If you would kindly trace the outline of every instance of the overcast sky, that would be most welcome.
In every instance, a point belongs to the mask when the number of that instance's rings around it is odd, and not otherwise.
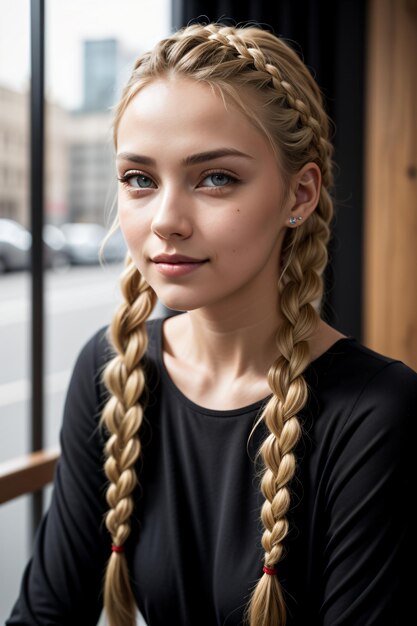
[[[46,0],[46,88],[48,96],[68,108],[79,108],[82,97],[82,40],[112,37],[120,39],[127,48],[138,54],[149,47],[171,31],[171,0]],[[30,22],[30,0],[0,0],[0,84],[20,90],[26,88],[29,78]]]

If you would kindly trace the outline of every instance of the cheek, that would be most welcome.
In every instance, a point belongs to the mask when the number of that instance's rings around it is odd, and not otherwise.
[[[137,266],[140,271],[144,264],[143,261],[144,243],[146,239],[147,231],[147,227],[144,219],[135,212],[130,209],[124,208],[119,206],[118,215],[120,227],[131,256],[136,266]]]
[[[144,220],[140,218],[139,214],[129,206],[129,203],[124,200],[119,199],[118,208],[118,216],[121,229],[128,245],[137,244],[143,237],[145,229]]]
[[[242,206],[234,211],[233,219],[229,221],[228,226],[224,224],[218,230],[217,242],[224,252],[228,252],[232,257],[241,259],[244,264],[246,260],[251,260],[255,257],[269,254],[276,245],[281,227],[279,208],[276,202],[270,203],[253,205],[249,207]]]

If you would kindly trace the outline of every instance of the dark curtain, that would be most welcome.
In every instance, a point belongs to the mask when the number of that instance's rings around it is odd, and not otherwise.
[[[226,24],[236,24],[254,21],[288,40],[304,60],[321,88],[326,100],[327,110],[335,125],[334,137],[336,170],[335,175],[335,216],[332,229],[333,237],[329,247],[330,261],[325,273],[326,293],[323,311],[323,318],[341,331],[362,340],[362,242],[364,139],[364,107],[366,3],[361,0],[285,0],[274,2],[263,0],[172,0],[172,25],[174,29],[196,21],[219,21]]]

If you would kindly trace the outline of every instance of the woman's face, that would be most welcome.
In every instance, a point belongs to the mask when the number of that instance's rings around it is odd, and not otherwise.
[[[179,77],[172,79],[159,79],[143,88],[130,102],[121,119],[117,133],[117,170],[119,179],[118,206],[120,225],[135,265],[163,303],[172,309],[189,310],[221,304],[242,307],[246,298],[257,298],[266,288],[276,294],[282,239],[286,230],[289,213],[282,205],[284,190],[282,178],[268,141],[238,110],[230,105],[226,109],[223,100],[205,84]]]

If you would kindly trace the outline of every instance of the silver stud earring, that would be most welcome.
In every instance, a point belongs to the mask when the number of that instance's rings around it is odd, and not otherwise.
[[[296,216],[298,217],[293,217],[289,218],[289,221],[291,225],[292,225],[296,224],[297,220],[301,220],[303,219],[302,216]]]

